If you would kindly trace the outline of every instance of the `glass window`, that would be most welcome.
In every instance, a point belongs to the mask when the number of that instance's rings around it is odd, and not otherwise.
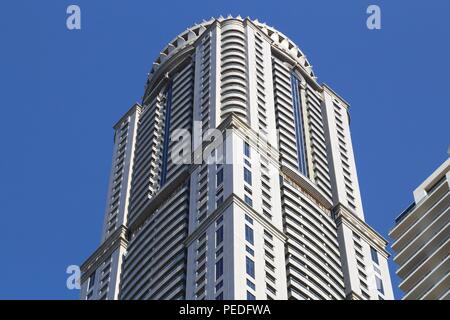
[[[222,255],[223,250],[223,246],[221,246],[218,250],[217,248],[216,254],[216,258],[220,256],[221,253]]]
[[[372,247],[371,248],[371,255],[373,262],[376,262],[374,263],[379,264],[378,254],[376,250]]]
[[[223,226],[220,226],[216,231],[216,246],[217,246],[223,242]]]
[[[221,281],[217,283],[215,288],[216,292],[220,290],[223,286],[223,280],[221,280]]]
[[[247,215],[245,215],[245,220],[251,224],[253,224],[253,219]]]
[[[247,286],[252,289],[255,290],[255,284],[249,280],[247,278]]]
[[[223,182],[223,168],[221,168],[217,173],[216,175],[217,185],[218,186],[222,184]]]
[[[247,182],[250,186],[252,183],[252,178],[251,171],[249,169],[245,168],[244,169],[244,178],[245,182]]]
[[[249,205],[251,208],[253,205],[252,200],[249,196],[245,195],[245,203]]]
[[[220,278],[223,274],[223,259],[221,258],[220,260],[216,262],[216,279]]]
[[[254,243],[254,238],[253,229],[247,225],[245,227],[245,237],[248,242],[253,245]]]
[[[381,275],[381,271],[380,270],[377,266],[373,265],[374,269],[374,271],[380,275]]]
[[[246,257],[246,270],[247,274],[253,278],[255,278],[255,270],[254,261],[248,257]]]
[[[94,271],[89,278],[88,285],[88,290],[89,290],[94,286],[95,280],[95,276],[96,272]]]
[[[303,175],[308,176],[307,158],[306,153],[305,140],[303,123],[304,119],[303,120],[302,106],[301,95],[299,91],[299,80],[295,74],[292,74],[291,78],[291,82],[293,106],[295,126],[296,143],[298,160],[298,169]]]
[[[253,294],[248,291],[247,292],[247,300],[256,300],[255,296]]]
[[[382,280],[379,277],[375,276],[377,289],[380,293],[384,294],[384,288]]]
[[[221,292],[216,298],[216,300],[223,300],[223,292]]]
[[[250,255],[254,256],[254,250],[252,249],[248,246],[246,246],[246,250]]]
[[[244,142],[244,152],[245,156],[250,157],[250,145],[246,142]]]

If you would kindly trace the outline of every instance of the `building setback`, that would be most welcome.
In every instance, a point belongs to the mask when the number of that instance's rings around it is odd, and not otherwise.
[[[82,266],[81,299],[393,299],[387,262],[386,241],[365,223],[349,127],[349,104],[326,85],[319,84],[309,62],[299,48],[284,35],[266,24],[247,18],[220,17],[193,26],[173,39],[157,58],[149,75],[142,103],[134,105],[115,125],[113,159],[102,243]],[[181,129],[193,136],[207,134],[209,129],[218,129],[225,142],[214,151],[208,150],[214,158],[222,153],[228,162],[222,164],[195,163],[182,165],[172,161],[179,140],[174,138]],[[194,153],[210,145],[207,138],[203,143],[194,143],[191,149]]]
[[[404,293],[404,300],[450,300],[450,194],[450,157],[414,191],[414,201],[395,221],[395,227],[391,230],[390,235],[394,240],[392,247],[395,252],[394,260],[398,266],[397,274],[401,279],[400,288]]]

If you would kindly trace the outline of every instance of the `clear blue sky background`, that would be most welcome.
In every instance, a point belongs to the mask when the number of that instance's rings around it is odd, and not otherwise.
[[[66,290],[66,266],[83,262],[99,243],[111,160],[113,132],[111,127],[134,102],[141,100],[147,73],[159,51],[178,34],[194,23],[208,17],[228,14],[248,16],[267,22],[289,36],[306,54],[321,82],[326,82],[351,103],[352,133],[367,222],[386,237],[395,217],[412,201],[412,190],[445,159],[450,137],[449,120],[450,28],[449,24],[450,0],[416,1],[281,1],[194,1],[92,1],[80,0],[26,1],[1,1],[0,8],[0,112],[2,145],[0,153],[0,242],[2,246],[0,258],[0,298],[78,298],[79,292]],[[82,12],[82,31],[67,31],[65,23],[67,6],[72,3],[80,5]],[[366,9],[369,4],[379,4],[382,10],[382,31],[369,31],[366,27]],[[393,286],[399,284],[392,267]]]

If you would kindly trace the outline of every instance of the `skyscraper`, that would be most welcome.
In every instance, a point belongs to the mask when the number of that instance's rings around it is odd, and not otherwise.
[[[193,26],[176,37],[161,52],[149,74],[142,103],[134,105],[115,125],[113,160],[102,243],[82,266],[82,299],[393,299],[387,262],[386,241],[365,223],[349,127],[349,104],[326,85],[318,83],[311,65],[301,50],[287,37],[270,26],[248,18],[219,17]],[[182,163],[173,160],[175,155],[184,159]],[[203,159],[225,160],[211,163]]]
[[[450,300],[450,194],[450,157],[419,186],[414,190],[414,202],[396,218],[394,227],[389,234],[395,240],[392,247],[396,254],[394,260],[398,265],[397,275],[401,278],[400,289],[405,293],[403,299],[408,300]]]

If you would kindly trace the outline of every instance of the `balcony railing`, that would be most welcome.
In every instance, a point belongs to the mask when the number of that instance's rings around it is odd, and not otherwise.
[[[409,207],[404,210],[395,220],[395,223],[398,224],[407,216],[415,209],[416,205],[416,204],[414,201],[413,203],[409,205]]]
[[[403,211],[395,220],[395,223],[398,224],[412,212],[416,207],[416,203],[414,201],[410,206]],[[431,188],[427,190],[427,197],[428,197],[442,185],[446,179],[446,175],[445,175],[437,181]],[[425,199],[423,199],[418,203],[420,203]]]

